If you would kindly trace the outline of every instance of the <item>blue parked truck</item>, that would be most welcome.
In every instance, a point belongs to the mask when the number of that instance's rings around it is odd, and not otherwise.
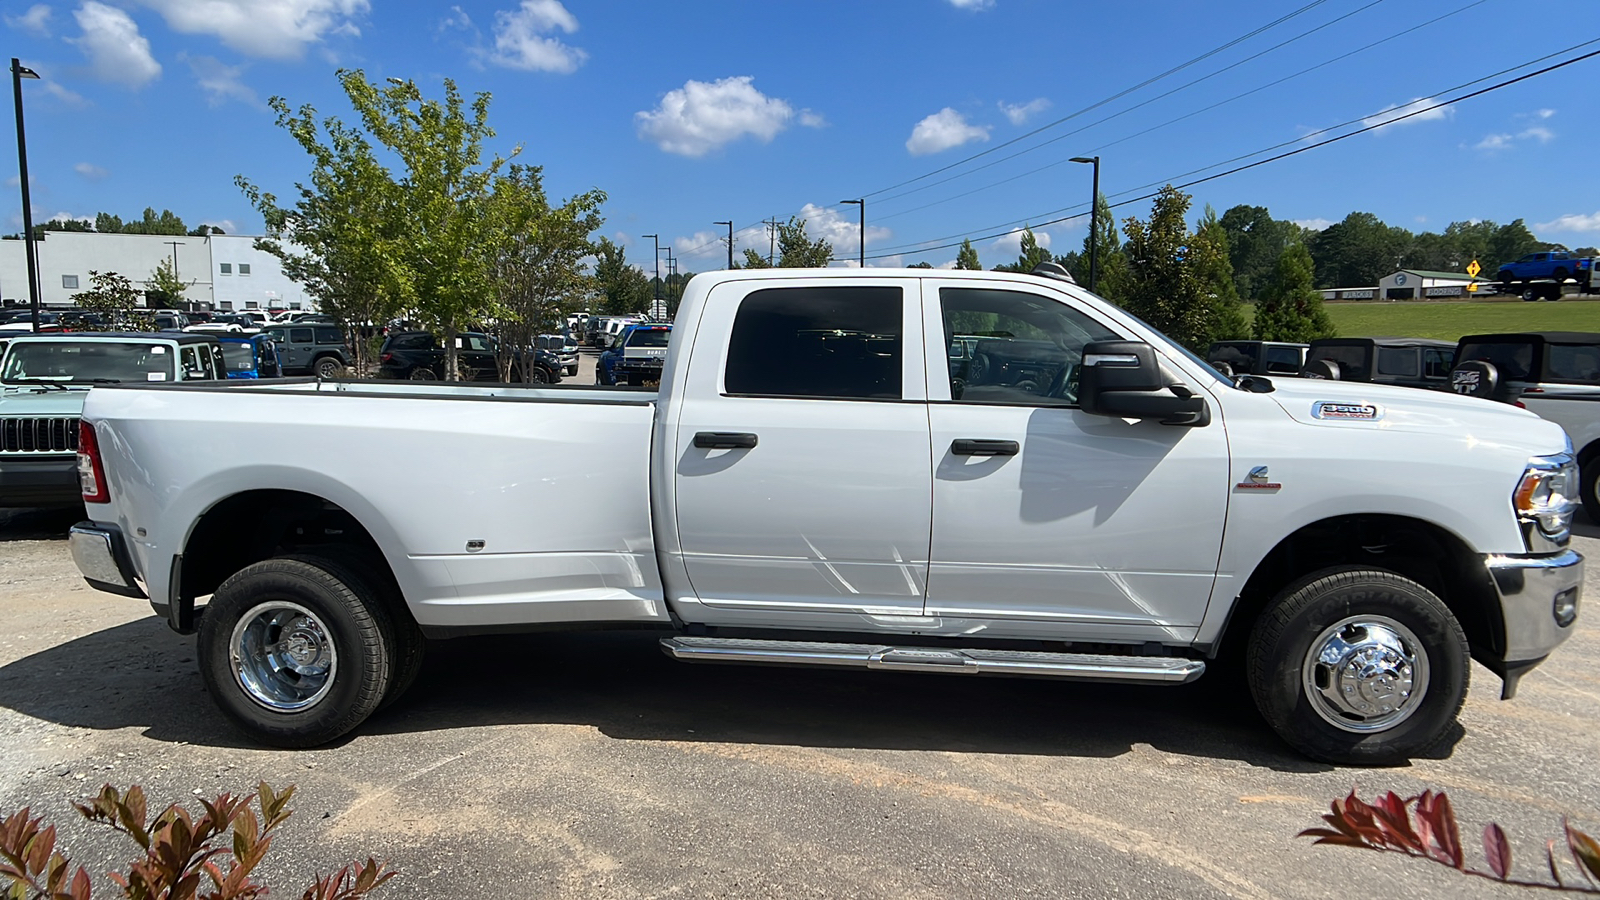
[[[1502,293],[1522,293],[1525,299],[1559,299],[1562,285],[1571,280],[1577,281],[1580,290],[1587,293],[1600,288],[1594,278],[1594,258],[1582,257],[1567,251],[1543,251],[1525,255],[1514,262],[1501,264],[1497,274]]]
[[[596,366],[596,382],[602,385],[617,385],[642,386],[649,382],[660,380],[672,327],[669,323],[641,323],[628,326],[617,338],[613,347],[603,352]]]

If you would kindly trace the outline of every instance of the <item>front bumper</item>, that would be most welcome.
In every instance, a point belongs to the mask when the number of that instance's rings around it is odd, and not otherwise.
[[[84,522],[72,527],[69,532],[69,549],[76,565],[90,586],[102,591],[142,599],[147,596],[139,586],[123,535],[116,526]]]
[[[76,455],[35,457],[27,455],[0,454],[0,507],[48,507],[81,505],[82,497]]]
[[[1485,564],[1500,598],[1505,637],[1503,700],[1513,696],[1519,677],[1536,666],[1572,634],[1583,584],[1584,558],[1571,549],[1552,556],[1487,555]]]

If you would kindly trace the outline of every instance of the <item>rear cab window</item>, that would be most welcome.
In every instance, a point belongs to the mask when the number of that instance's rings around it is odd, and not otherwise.
[[[734,318],[722,380],[726,396],[860,400],[902,400],[906,354],[905,327],[905,290],[899,286],[818,285],[753,290],[741,300]]]

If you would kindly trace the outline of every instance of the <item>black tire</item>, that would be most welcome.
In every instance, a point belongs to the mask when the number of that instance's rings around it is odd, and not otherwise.
[[[200,623],[197,648],[201,673],[209,691],[223,713],[250,738],[273,747],[302,748],[327,744],[357,727],[379,708],[395,681],[394,652],[397,639],[391,618],[377,590],[348,567],[330,559],[287,555],[252,564],[229,577],[215,592]],[[258,698],[264,691],[250,691],[239,673],[248,663],[235,668],[232,651],[236,633],[250,633],[244,626],[259,620],[258,611],[274,604],[289,604],[312,615],[334,654],[325,689],[299,709],[274,709]]]
[[[1248,650],[1250,688],[1257,706],[1271,727],[1290,745],[1311,758],[1337,764],[1390,765],[1418,756],[1435,756],[1461,733],[1455,719],[1465,699],[1469,678],[1469,647],[1459,623],[1440,599],[1418,583],[1391,572],[1348,567],[1321,571],[1289,585],[1270,603],[1254,627]],[[1341,711],[1315,685],[1328,671],[1308,660],[1314,642],[1324,646],[1333,639],[1326,634],[1344,622],[1366,621],[1380,631],[1397,624],[1402,646],[1415,653],[1411,669],[1387,667],[1368,686],[1378,693],[1389,689],[1383,680],[1419,676],[1424,684],[1400,695],[1392,712],[1385,706],[1371,707],[1380,714],[1370,723]],[[1340,636],[1357,646],[1372,638],[1375,632],[1353,628]],[[1402,716],[1407,700],[1420,689],[1422,697]],[[1367,700],[1359,690],[1351,696]],[[1366,725],[1371,731],[1349,730]]]
[[[344,364],[336,357],[330,355],[317,358],[313,365],[313,370],[317,377],[326,380],[339,377],[345,368]]]
[[[1580,496],[1584,511],[1591,523],[1600,524],[1600,452],[1580,459]]]
[[[427,649],[427,640],[407,609],[403,594],[387,562],[378,550],[354,545],[330,545],[316,548],[314,553],[302,557],[316,565],[326,561],[346,570],[336,574],[371,586],[390,622],[388,632],[393,639],[389,650],[393,672],[389,686],[377,708],[379,712],[394,704],[414,683],[420,673]]]
[[[1450,389],[1457,394],[1484,399],[1498,399],[1501,392],[1501,380],[1496,366],[1485,360],[1469,360],[1458,364],[1450,373]]]
[[[542,366],[534,365],[527,373],[526,383],[537,384],[545,384],[550,383],[550,376]]]
[[[409,380],[424,381],[433,381],[437,380],[436,374],[429,368],[425,366],[418,366],[413,368],[407,376]]]
[[[1565,268],[1559,267],[1553,271],[1553,277],[1557,285],[1563,284],[1570,276],[1569,272]]]

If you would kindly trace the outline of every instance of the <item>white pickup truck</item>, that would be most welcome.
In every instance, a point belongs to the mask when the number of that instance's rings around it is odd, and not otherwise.
[[[743,271],[699,275],[687,287],[658,391],[324,381],[95,387],[86,403],[79,461],[90,520],[72,530],[70,549],[92,586],[149,600],[177,631],[197,632],[200,669],[221,709],[254,740],[292,748],[331,741],[398,696],[415,677],[426,638],[579,626],[660,628],[664,651],[681,660],[1183,684],[1222,658],[1238,658],[1263,717],[1289,744],[1316,759],[1385,764],[1446,745],[1469,682],[1469,653],[1503,678],[1503,696],[1572,632],[1584,563],[1568,545],[1576,481],[1569,443],[1558,427],[1505,404],[1402,388],[1297,379],[1225,378],[1145,324],[1066,281],[1033,275],[876,269]]]

